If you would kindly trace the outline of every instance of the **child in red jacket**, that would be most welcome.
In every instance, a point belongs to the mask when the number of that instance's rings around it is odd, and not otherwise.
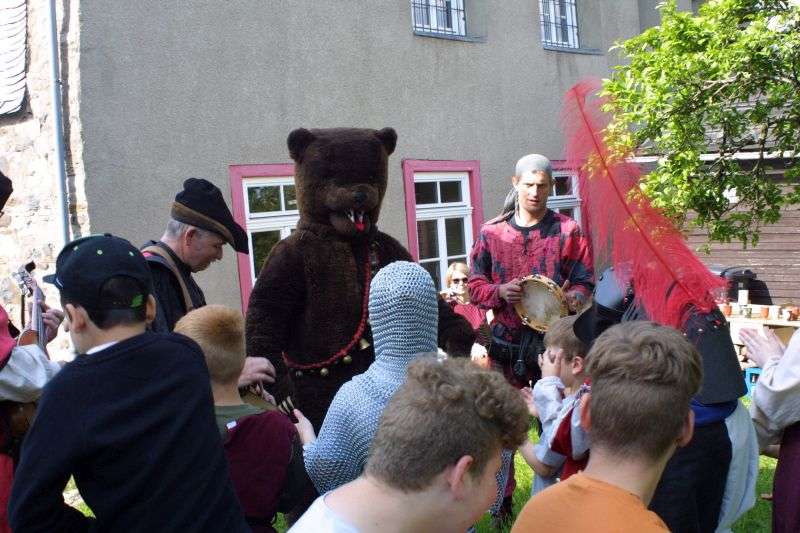
[[[244,322],[241,312],[221,305],[210,305],[193,310],[178,321],[174,332],[186,335],[199,344],[204,354],[209,371],[217,423],[223,442],[235,491],[245,512],[245,518],[255,533],[275,532],[271,525],[277,512],[287,512],[295,505],[307,480],[303,464],[302,451],[295,428],[287,416],[276,410],[267,410],[244,402],[239,394],[238,379],[245,362]]]

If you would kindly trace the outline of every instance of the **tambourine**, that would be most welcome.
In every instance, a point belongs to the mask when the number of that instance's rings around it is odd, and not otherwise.
[[[541,275],[531,275],[521,279],[521,286],[522,290],[521,301],[514,304],[515,311],[525,325],[539,332],[546,332],[551,325],[561,317],[567,316],[568,309],[565,297],[562,290],[553,280]]]

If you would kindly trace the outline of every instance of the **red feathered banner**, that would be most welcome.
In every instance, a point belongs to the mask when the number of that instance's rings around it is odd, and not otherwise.
[[[589,226],[596,247],[595,256],[606,261],[617,269],[631,273],[635,297],[654,321],[680,328],[688,311],[693,306],[704,312],[715,308],[714,291],[725,286],[726,280],[710,272],[687,245],[684,238],[672,222],[643,195],[639,187],[641,172],[639,166],[629,161],[629,154],[612,154],[604,141],[604,130],[611,119],[601,109],[603,100],[596,95],[602,84],[598,80],[587,80],[578,83],[567,92],[562,115],[566,139],[566,159],[570,168],[578,169],[580,193]]]

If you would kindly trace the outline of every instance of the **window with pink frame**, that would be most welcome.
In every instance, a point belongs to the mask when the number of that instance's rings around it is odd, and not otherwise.
[[[431,275],[437,287],[441,289],[447,267],[454,262],[468,262],[471,247],[483,221],[483,217],[479,161],[462,161],[403,160],[403,168],[408,238],[408,246],[412,255]]]
[[[234,219],[247,231],[249,255],[237,254],[242,306],[246,308],[252,287],[267,256],[277,242],[290,235],[295,228],[299,218],[294,183],[294,164],[230,165],[229,172]]]

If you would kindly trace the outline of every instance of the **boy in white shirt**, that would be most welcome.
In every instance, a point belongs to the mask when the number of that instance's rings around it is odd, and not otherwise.
[[[524,440],[528,425],[527,409],[518,392],[508,384],[500,373],[480,368],[470,361],[451,359],[440,362],[430,359],[420,359],[409,367],[406,381],[389,403],[383,414],[364,473],[361,477],[318,498],[289,532],[294,533],[424,531],[463,532],[478,520],[493,502],[496,490],[495,475],[501,465],[501,448],[517,448]],[[295,409],[300,433],[314,431],[310,423]]]

